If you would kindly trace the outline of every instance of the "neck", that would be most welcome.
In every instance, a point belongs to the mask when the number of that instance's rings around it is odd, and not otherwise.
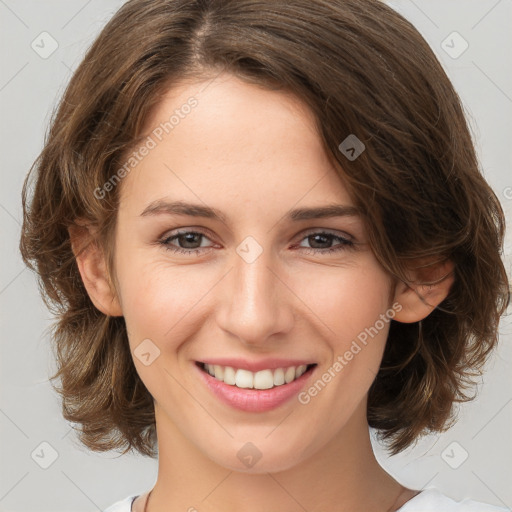
[[[333,509],[343,512],[358,510],[385,512],[396,509],[408,491],[382,469],[376,459],[372,448],[365,414],[367,409],[362,406],[360,412],[352,417],[351,424],[347,424],[338,435],[311,456],[283,471],[258,473],[233,471],[215,463],[196,448],[176,427],[167,417],[156,408],[159,451],[159,464],[158,479],[152,492],[148,512],[181,511],[198,512],[233,512],[241,509],[247,512],[259,512],[263,510],[279,510],[283,512],[295,512],[302,509],[311,512]]]

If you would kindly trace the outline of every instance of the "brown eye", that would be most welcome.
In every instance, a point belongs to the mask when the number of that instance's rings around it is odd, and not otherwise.
[[[354,242],[342,236],[327,232],[317,232],[311,233],[301,240],[307,241],[311,247],[298,246],[309,250],[306,254],[315,253],[332,253],[348,249],[354,247]],[[332,245],[335,241],[339,242],[333,247]]]
[[[208,239],[204,233],[195,231],[181,231],[165,237],[158,242],[168,250],[183,254],[198,254],[210,249],[212,246],[202,246],[201,243],[202,239]]]

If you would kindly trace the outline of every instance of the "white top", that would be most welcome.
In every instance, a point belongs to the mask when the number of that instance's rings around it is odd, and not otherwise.
[[[467,498],[459,502],[453,500],[434,488],[427,488],[414,497],[403,505],[397,512],[512,512],[510,509],[495,506],[471,500]],[[103,512],[131,512],[131,505],[138,495],[132,495],[118,502],[108,508]]]

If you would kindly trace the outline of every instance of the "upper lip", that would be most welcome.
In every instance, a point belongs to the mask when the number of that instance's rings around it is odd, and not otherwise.
[[[279,368],[286,368],[296,366],[316,364],[314,362],[306,360],[290,359],[283,359],[269,358],[256,361],[246,360],[248,359],[230,358],[208,358],[198,361],[200,363],[205,363],[209,365],[229,366],[238,369],[244,369],[252,372],[256,372],[262,370],[269,369],[273,370]]]

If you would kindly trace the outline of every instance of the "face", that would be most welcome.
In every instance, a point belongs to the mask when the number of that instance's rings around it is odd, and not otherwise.
[[[115,245],[115,275],[136,369],[153,398],[160,442],[179,438],[203,456],[229,469],[258,472],[277,471],[293,467],[332,443],[350,429],[366,429],[366,394],[379,368],[388,331],[393,302],[390,279],[378,263],[368,245],[364,225],[342,183],[339,170],[334,169],[325,154],[311,115],[297,99],[282,92],[268,91],[224,74],[213,81],[172,88],[153,114],[147,125],[149,151],[122,181]],[[338,205],[336,215],[326,216],[316,209]],[[248,457],[262,457],[253,468]],[[177,110],[171,129],[165,124]]]

